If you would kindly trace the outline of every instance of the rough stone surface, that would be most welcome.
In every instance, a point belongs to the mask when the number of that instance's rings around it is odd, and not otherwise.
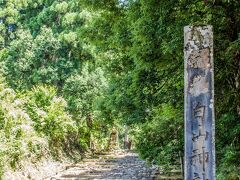
[[[46,178],[48,180],[53,180],[58,179],[56,180],[73,179],[84,179],[88,180],[95,179],[120,180],[136,179],[137,180],[151,180],[156,179],[156,177],[159,172],[157,167],[148,167],[144,161],[138,158],[137,154],[129,152],[122,151],[118,151],[107,155],[102,155],[96,159],[88,159],[84,161],[68,167],[63,171],[56,175]]]
[[[50,159],[46,160],[44,160],[37,163],[30,163],[26,164],[24,168],[20,170],[16,171],[6,171],[3,176],[2,179],[5,180],[30,180],[28,179],[34,180],[38,180],[43,179],[48,176],[52,176],[56,175],[56,173],[61,171],[65,168],[66,164],[65,162],[64,164]]]
[[[213,62],[213,37],[212,26],[186,26],[184,29],[184,39],[185,71],[185,164],[185,179],[190,180],[194,179],[199,180],[215,180],[215,138],[214,101],[214,93]]]
[[[26,164],[24,168],[20,170],[15,172],[9,171],[4,174],[3,180],[65,180],[95,180],[99,179],[112,180],[128,180],[132,179],[139,180],[177,180],[182,179],[181,171],[173,168],[171,171],[164,172],[163,168],[155,165],[150,166],[144,161],[140,159],[137,154],[123,150],[115,150],[114,152],[108,153],[102,153],[102,155],[95,156],[95,158],[91,158],[91,156],[85,159],[81,160],[76,163],[70,162],[67,158],[61,162],[59,162],[49,159],[42,160],[41,162],[35,163]]]

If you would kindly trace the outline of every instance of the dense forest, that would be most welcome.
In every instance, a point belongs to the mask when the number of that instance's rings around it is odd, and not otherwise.
[[[179,159],[183,158],[184,130],[184,81],[183,28],[187,25],[196,25],[211,24],[214,29],[215,95],[217,179],[236,179],[240,177],[240,28],[240,1],[234,0],[80,0],[0,0],[0,156],[0,176],[8,169],[18,169],[26,158],[33,161],[39,161],[47,153],[57,159],[75,152],[82,154],[89,151],[101,151],[107,147],[109,134],[113,128],[118,129],[121,143],[124,135],[124,127],[128,127],[129,135],[137,152],[146,160],[165,167],[180,166]]]

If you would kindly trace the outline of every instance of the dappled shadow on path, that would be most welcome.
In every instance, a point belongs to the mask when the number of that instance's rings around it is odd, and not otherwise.
[[[115,179],[124,180],[133,179],[142,180],[140,179],[151,180],[156,179],[156,175],[158,174],[158,169],[155,167],[147,167],[145,161],[140,160],[136,154],[132,153],[123,152],[113,153],[109,155],[103,155],[96,159],[88,159],[84,161],[74,165],[70,166],[64,171],[55,176],[49,179],[84,179],[88,180],[95,179]]]

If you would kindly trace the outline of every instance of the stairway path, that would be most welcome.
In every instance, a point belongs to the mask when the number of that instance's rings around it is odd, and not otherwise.
[[[121,151],[117,151],[106,155],[101,155],[97,158],[93,159],[87,159],[74,165],[69,166],[63,171],[52,177],[46,178],[46,180],[64,180],[75,179],[73,180],[82,179],[91,180],[96,179],[94,180],[100,179],[113,180],[127,180],[131,179],[144,180],[151,180],[156,179],[156,177],[159,172],[157,167],[148,167],[144,161],[140,159],[137,154],[130,152]]]

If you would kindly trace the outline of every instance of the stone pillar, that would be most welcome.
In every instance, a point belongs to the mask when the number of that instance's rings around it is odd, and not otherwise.
[[[116,128],[114,126],[110,134],[108,145],[107,149],[110,150],[115,150],[119,148],[118,145],[118,132]]]
[[[125,128],[124,139],[124,149],[128,149],[129,140],[128,133],[128,126],[126,125],[123,127]]]
[[[215,180],[215,130],[214,107],[214,88],[213,65],[213,37],[212,26],[186,26],[184,29],[184,37],[185,77],[185,161],[184,168],[185,172],[184,175],[186,180]]]

